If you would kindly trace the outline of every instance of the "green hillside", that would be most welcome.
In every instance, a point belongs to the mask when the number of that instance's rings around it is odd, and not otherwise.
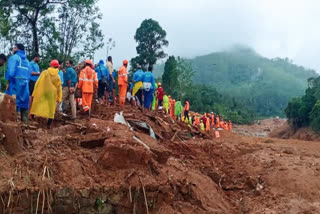
[[[307,78],[317,76],[316,71],[295,65],[287,59],[269,59],[261,56],[251,49],[242,47],[238,47],[228,51],[214,53],[189,60],[195,73],[194,78],[195,83],[199,83],[214,86],[220,93],[234,97],[243,102],[248,108],[253,110],[257,116],[267,117],[268,116],[284,116],[284,110],[290,100],[294,97],[301,96],[307,87]],[[156,75],[161,75],[163,69],[163,65],[158,65]]]

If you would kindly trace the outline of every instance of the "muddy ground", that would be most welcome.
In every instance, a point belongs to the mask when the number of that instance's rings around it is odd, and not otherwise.
[[[38,118],[28,126],[12,122],[1,123],[2,127],[10,127],[10,131],[1,129],[0,158],[0,213],[149,213],[153,214],[216,213],[320,213],[320,163],[320,143],[294,140],[286,140],[245,136],[221,130],[219,139],[214,138],[214,133],[207,134],[195,129],[190,130],[185,124],[173,122],[168,116],[153,113],[143,114],[138,108],[125,107],[123,115],[130,124],[133,130],[126,125],[113,122],[114,115],[122,110],[118,107],[108,107],[96,105],[91,119],[81,118],[71,123],[67,118],[58,118],[55,123],[55,129],[45,130],[45,122]],[[157,139],[151,138],[149,130],[136,125],[138,121],[143,121],[150,125]]]

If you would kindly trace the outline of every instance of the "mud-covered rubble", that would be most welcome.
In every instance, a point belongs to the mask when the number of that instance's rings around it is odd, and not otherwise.
[[[303,170],[308,173],[320,165],[319,161],[311,165],[308,158],[300,165],[286,165],[285,159],[290,159],[296,156],[305,156],[309,153],[302,154],[287,147],[275,146],[274,139],[267,143],[265,139],[244,137],[227,131],[221,131],[221,139],[214,138],[214,133],[208,134],[179,122],[174,122],[169,116],[155,113],[143,114],[140,109],[127,106],[123,109],[96,105],[90,120],[84,117],[71,122],[60,116],[55,122],[55,128],[46,131],[44,121],[37,119],[31,122],[28,126],[13,122],[3,122],[4,125],[13,125],[17,130],[13,136],[19,140],[11,141],[5,136],[12,136],[2,129],[4,136],[0,141],[0,203],[0,212],[7,213],[140,213],[254,213],[280,213],[289,210],[304,211],[318,207],[310,204],[300,208],[282,206],[300,194],[292,192],[287,197],[284,189],[281,194],[273,188],[278,185],[275,177],[286,170]],[[122,112],[127,125],[114,122],[114,115]],[[14,149],[18,144],[22,150]],[[311,194],[320,195],[310,189]],[[156,135],[152,135],[151,128]],[[303,191],[303,200],[306,196]],[[314,185],[320,184],[314,181]]]

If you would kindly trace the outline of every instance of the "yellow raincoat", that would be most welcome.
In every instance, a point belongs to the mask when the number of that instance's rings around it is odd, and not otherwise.
[[[49,118],[53,119],[55,114],[56,106],[56,102],[61,102],[62,94],[62,90],[61,81],[58,74],[59,70],[58,68],[53,68],[51,67],[46,70],[42,72],[39,78],[36,83],[32,96],[33,96],[33,101],[30,114],[46,118]]]
[[[137,95],[136,94],[139,90],[139,89],[143,87],[143,85],[142,81],[138,81],[140,82],[136,82],[134,85],[132,95],[133,96]]]

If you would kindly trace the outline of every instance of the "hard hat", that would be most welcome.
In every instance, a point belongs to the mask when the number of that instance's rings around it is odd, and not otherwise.
[[[93,70],[94,67],[92,61],[87,59],[87,60],[84,61],[85,63],[90,65]]]
[[[160,82],[159,81],[158,86],[161,86],[163,84]]]
[[[128,60],[124,60],[123,63],[123,65],[127,65],[128,64]]]
[[[59,67],[59,63],[58,60],[52,60],[50,63],[50,67],[58,68]]]

